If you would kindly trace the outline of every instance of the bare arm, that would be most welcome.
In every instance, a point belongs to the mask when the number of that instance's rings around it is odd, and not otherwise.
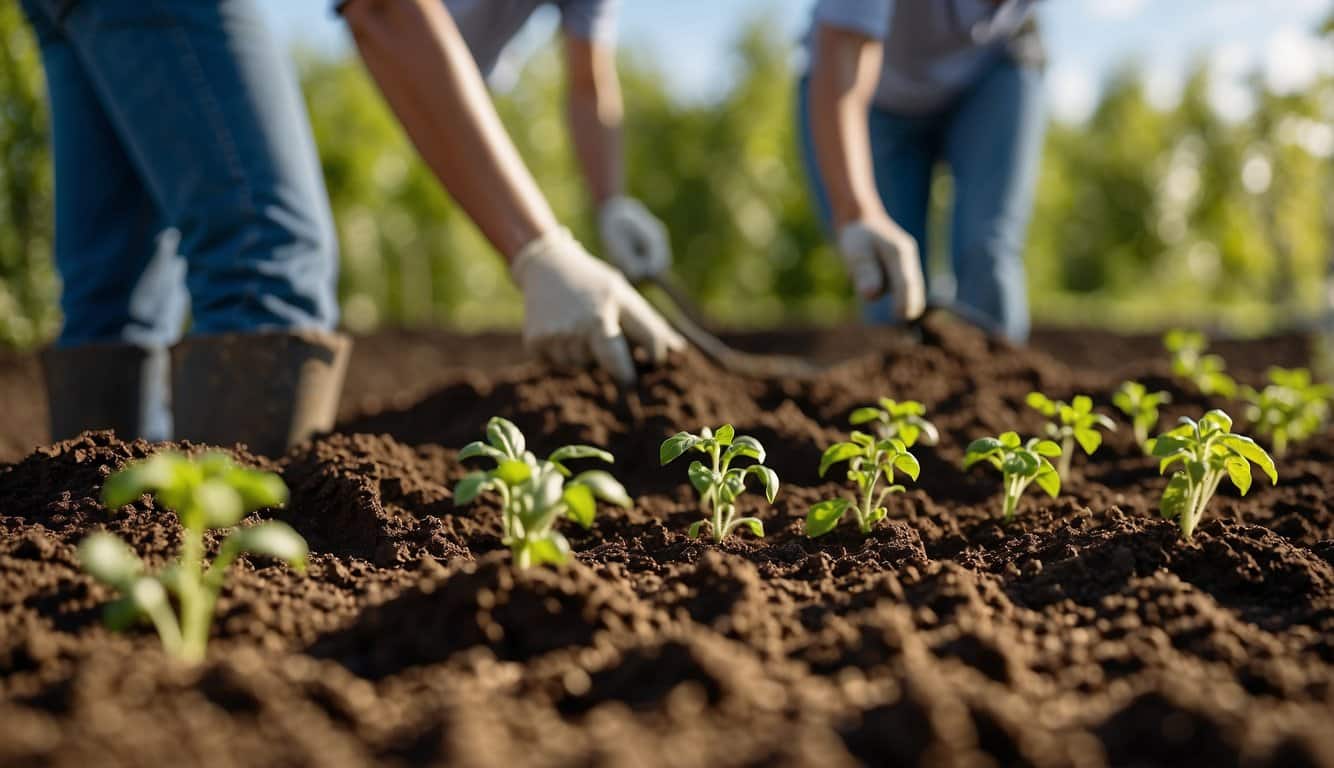
[[[421,155],[444,186],[497,249],[511,261],[521,248],[557,228],[556,218],[500,122],[482,78],[451,16],[439,0],[351,0],[343,11],[366,66]]]
[[[883,218],[885,214],[875,186],[867,121],[869,107],[879,75],[883,44],[856,32],[821,24],[816,31],[816,59],[812,65],[809,102],[810,122],[820,173],[831,204],[835,232],[847,223],[867,218]]]
[[[925,310],[924,280],[916,241],[889,217],[876,189],[868,126],[868,111],[880,71],[883,44],[864,35],[822,24],[817,30],[817,55],[811,72],[810,118],[818,165],[829,199],[841,256],[859,294],[868,301],[888,292],[894,296],[893,310],[898,319],[914,319]]]
[[[565,43],[568,83],[568,118],[577,156],[593,201],[597,205],[623,193],[623,166],[621,129],[623,109],[613,50],[607,45],[567,35]]]

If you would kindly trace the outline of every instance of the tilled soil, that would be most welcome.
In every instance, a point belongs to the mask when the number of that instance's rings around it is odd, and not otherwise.
[[[1022,405],[1031,388],[1062,398],[1088,392],[1108,414],[1110,393],[1128,376],[1173,394],[1163,422],[1230,402],[1206,399],[1172,378],[1154,340],[1050,333],[1020,350],[935,317],[924,325],[919,343],[891,330],[751,336],[738,343],[844,360],[810,382],[743,380],[688,354],[623,395],[600,373],[560,374],[529,363],[481,369],[520,357],[514,340],[400,334],[363,345],[354,363],[339,430],[273,461],[238,452],[239,459],[282,472],[294,495],[288,509],[255,515],[285,519],[305,535],[314,554],[305,577],[260,558],[242,558],[221,598],[207,662],[191,670],[164,658],[150,629],[115,635],[100,627],[98,610],[111,594],[78,571],[73,549],[85,534],[103,528],[125,537],[155,567],[169,560],[179,535],[174,517],[146,499],[115,515],[95,501],[107,474],[156,447],[98,432],[39,449],[0,472],[0,765],[710,765],[1334,766],[1334,548],[1329,435],[1298,445],[1280,465],[1280,485],[1258,484],[1245,499],[1225,489],[1190,543],[1155,512],[1164,481],[1123,427],[1092,460],[1080,457],[1060,499],[1028,495],[1010,526],[996,520],[998,478],[958,468],[967,441],[1013,427],[1035,434],[1042,419]],[[493,500],[456,509],[449,489],[466,471],[455,456],[493,414],[513,419],[541,452],[573,440],[608,446],[617,456],[615,472],[638,501],[629,512],[605,506],[590,532],[567,528],[578,562],[562,569],[511,569]],[[923,400],[943,433],[939,447],[920,449],[922,480],[891,501],[891,517],[864,539],[851,526],[812,542],[800,527],[809,505],[845,490],[815,475],[822,447],[844,436],[850,410],[884,395]],[[726,422],[763,441],[784,484],[773,507],[749,497],[742,509],[766,520],[767,539],[739,535],[720,546],[683,535],[697,514],[683,466],[657,467],[657,444],[676,430]],[[1236,372],[1254,381],[1268,364],[1304,365],[1307,340],[1295,336],[1219,346]],[[15,360],[0,385],[31,380],[30,362]]]

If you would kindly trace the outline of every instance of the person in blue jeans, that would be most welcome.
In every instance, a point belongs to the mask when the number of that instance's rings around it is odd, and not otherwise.
[[[955,303],[964,316],[1017,342],[1028,338],[1029,319],[1022,252],[1033,199],[1045,121],[1041,89],[1042,52],[1035,25],[1033,0],[817,0],[807,44],[810,67],[799,88],[800,133],[805,161],[821,216],[831,231],[870,321],[884,323],[914,319],[924,311],[928,289],[924,275],[931,178],[938,163],[949,166],[955,189],[950,236],[951,263],[956,283]]]
[[[184,3],[131,0],[21,0],[40,47],[48,88],[55,173],[55,262],[63,284],[60,302],[65,322],[53,348],[44,353],[53,439],[66,439],[88,428],[114,428],[123,437],[165,437],[168,379],[175,435],[210,442],[248,441],[257,451],[279,452],[291,437],[330,427],[348,341],[335,333],[337,246],[325,189],[293,68],[264,27],[258,7],[250,0]]]
[[[54,439],[112,426],[124,437],[154,434],[146,417],[164,397],[151,386],[167,377],[156,363],[170,344],[171,429],[175,437],[216,444],[243,443],[270,455],[333,423],[350,342],[335,332],[337,252],[326,193],[292,67],[267,32],[253,0],[22,0],[40,44],[50,97],[56,173],[56,263],[64,283],[65,324],[56,345],[44,355]],[[367,67],[437,178],[506,260],[525,301],[524,342],[541,357],[560,366],[599,365],[625,386],[637,377],[631,343],[643,348],[658,363],[685,343],[615,269],[590,255],[557,220],[500,123],[473,58],[447,6],[438,0],[348,0],[338,4]],[[646,232],[620,211],[613,222],[627,254],[658,270],[665,254],[643,249]],[[618,184],[618,156],[602,169]],[[566,0],[571,12],[592,6],[593,0]],[[179,341],[188,297],[189,335]],[[595,108],[594,118],[616,116]]]

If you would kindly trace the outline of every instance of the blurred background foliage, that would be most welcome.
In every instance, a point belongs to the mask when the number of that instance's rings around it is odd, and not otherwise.
[[[1136,328],[1182,323],[1221,325],[1232,331],[1255,332],[1314,319],[1323,311],[1333,232],[1334,81],[1327,76],[1302,93],[1276,95],[1254,82],[1257,108],[1247,121],[1226,123],[1208,106],[1208,68],[1202,60],[1175,107],[1158,110],[1145,96],[1145,67],[1130,64],[1109,84],[1089,121],[1051,124],[1026,256],[1034,314],[1038,322]],[[624,52],[621,73],[626,102],[628,186],[669,226],[680,277],[720,323],[737,326],[839,322],[856,314],[846,280],[811,208],[794,133],[793,43],[759,19],[736,41],[734,88],[709,103],[681,103],[670,95],[658,63]],[[341,238],[343,265],[341,288],[346,326],[360,332],[389,325],[446,325],[466,329],[515,325],[522,309],[501,262],[419,162],[356,59],[298,52],[301,75]],[[50,264],[51,186],[40,69],[36,50],[12,3],[0,6],[0,153],[4,158],[0,201],[0,341],[21,346],[44,341],[56,330],[55,283]],[[574,162],[564,124],[563,73],[555,41],[528,62],[515,86],[496,97],[500,113],[556,211],[596,253],[596,225]],[[951,191],[944,173],[935,187],[935,222],[943,224]],[[933,242],[932,264],[945,264],[943,236]]]
[[[59,313],[56,304],[58,285],[51,258],[52,211],[52,172],[47,135],[44,84],[37,45],[23,22],[17,3],[0,3],[0,161],[0,257],[0,343],[21,346],[38,343],[52,337],[59,328]]]

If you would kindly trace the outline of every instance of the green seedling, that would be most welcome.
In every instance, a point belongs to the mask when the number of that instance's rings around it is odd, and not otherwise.
[[[251,511],[286,504],[288,489],[276,474],[237,466],[227,454],[209,453],[195,460],[178,453],[161,453],[130,464],[108,478],[102,489],[102,502],[110,509],[116,510],[151,492],[160,504],[176,512],[182,526],[181,552],[177,561],[155,575],[146,574],[144,565],[127,544],[111,533],[95,533],[82,540],[78,552],[81,565],[91,576],[119,591],[122,597],[106,606],[103,617],[112,629],[122,629],[145,617],[153,624],[166,651],[193,664],[204,659],[215,604],[229,566],[242,551],[280,559],[299,571],[304,570],[308,552],[306,541],[285,523],[274,521],[234,528]],[[204,533],[209,529],[233,529],[221,542],[216,556],[209,562],[204,555]],[[172,597],[177,603],[179,613],[173,611]]]
[[[590,458],[609,463],[615,461],[611,453],[593,446],[573,445],[557,448],[543,461],[527,450],[525,437],[513,423],[500,417],[492,417],[486,427],[486,441],[476,441],[465,446],[459,453],[460,460],[479,457],[492,459],[496,466],[488,471],[475,471],[465,476],[454,488],[454,504],[460,506],[469,504],[485,492],[493,492],[500,498],[502,510],[502,542],[510,547],[515,564],[521,568],[544,564],[561,564],[568,561],[570,554],[569,542],[554,526],[559,519],[568,518],[587,530],[594,523],[597,499],[626,508],[631,507],[631,501],[623,486],[604,470],[588,470],[575,475],[564,464],[569,460]]]
[[[872,406],[862,407],[853,411],[849,418],[850,424],[854,426],[872,424],[877,436],[882,440],[897,439],[907,447],[915,445],[919,440],[925,445],[932,446],[938,442],[939,436],[937,428],[925,418],[926,409],[922,403],[915,401],[907,401],[899,402],[889,398],[880,398],[878,402],[879,407]]]
[[[1268,372],[1269,383],[1261,390],[1245,387],[1242,394],[1248,403],[1247,417],[1256,430],[1269,438],[1274,456],[1285,457],[1290,442],[1308,439],[1322,430],[1330,417],[1330,400],[1334,393],[1334,389],[1328,385],[1313,383],[1309,370],[1272,367]]]
[[[689,480],[700,496],[700,510],[704,518],[692,524],[687,532],[691,538],[697,537],[702,527],[708,525],[716,543],[721,542],[739,526],[746,525],[756,537],[764,537],[763,522],[754,517],[737,517],[735,501],[746,489],[746,480],[751,477],[759,478],[770,503],[774,502],[779,486],[779,478],[773,470],[763,465],[765,451],[759,441],[750,436],[736,436],[732,425],[723,425],[715,431],[705,426],[698,435],[680,432],[664,441],[660,448],[660,463],[665,465],[691,450],[707,455],[709,463],[693,460],[688,469]],[[743,457],[749,458],[758,463],[743,467],[732,466],[733,461]]]
[[[1209,344],[1202,333],[1174,328],[1163,336],[1163,343],[1172,356],[1172,368],[1175,375],[1190,381],[1204,394],[1233,397],[1237,390],[1236,382],[1225,373],[1225,362],[1221,356],[1214,354],[1204,354]]]
[[[893,483],[896,469],[916,482],[920,471],[920,463],[899,439],[879,439],[858,431],[852,431],[849,442],[836,443],[824,451],[819,468],[819,474],[822,478],[833,465],[847,462],[847,478],[855,484],[857,490],[856,499],[838,498],[822,501],[811,507],[806,518],[807,536],[816,537],[829,533],[840,521],[849,509],[853,510],[860,530],[864,534],[869,534],[874,524],[887,516],[887,509],[882,505],[887,495],[905,490],[903,485]],[[877,490],[877,486],[882,478],[890,484]]]
[[[1252,484],[1251,462],[1259,466],[1272,483],[1277,483],[1276,469],[1271,456],[1251,438],[1230,432],[1233,421],[1224,411],[1210,410],[1199,422],[1184,416],[1180,421],[1180,426],[1158,437],[1152,454],[1160,458],[1160,472],[1164,473],[1173,466],[1180,465],[1172,475],[1160,501],[1160,511],[1163,517],[1176,520],[1184,537],[1191,537],[1207,506],[1225,477],[1245,496]]]
[[[1061,478],[1048,459],[1062,455],[1060,446],[1050,440],[1031,438],[1026,443],[1013,431],[1003,433],[996,438],[988,437],[973,441],[966,449],[963,466],[967,469],[980,462],[987,462],[1003,474],[1003,501],[1002,518],[1006,523],[1013,519],[1020,498],[1029,485],[1035,483],[1053,499],[1060,493]]]
[[[1102,445],[1102,435],[1097,429],[1115,430],[1116,426],[1110,418],[1092,410],[1092,400],[1086,395],[1076,395],[1070,403],[1051,399],[1039,392],[1030,392],[1026,399],[1027,405],[1053,420],[1045,425],[1045,430],[1051,439],[1058,442],[1060,449],[1057,471],[1062,481],[1067,480],[1076,443],[1090,456]]]
[[[1159,410],[1160,406],[1171,401],[1170,395],[1163,391],[1149,393],[1143,384],[1133,381],[1128,381],[1123,383],[1112,399],[1113,404],[1131,421],[1136,442],[1146,453],[1151,451],[1150,432],[1156,428],[1160,417]]]

